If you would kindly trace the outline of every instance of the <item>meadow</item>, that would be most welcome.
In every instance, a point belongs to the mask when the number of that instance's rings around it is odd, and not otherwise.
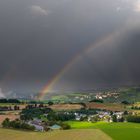
[[[132,123],[112,123],[100,122],[94,123],[86,122],[68,121],[67,123],[71,125],[72,129],[70,130],[61,130],[49,132],[43,132],[45,133],[39,132],[31,132],[14,130],[10,129],[6,129],[0,128],[0,140],[39,140],[48,140],[46,139],[53,140],[139,140],[140,138],[140,124]]]
[[[30,132],[14,130],[0,128],[0,140],[112,140],[111,138],[102,131],[98,129],[83,129],[69,130],[61,131],[61,130],[50,132],[40,133],[42,132]]]
[[[99,129],[106,133],[109,136],[114,140],[136,140],[140,139],[140,124],[134,123],[113,123],[99,122],[95,123],[83,122],[69,121],[71,122],[66,122],[70,124],[73,129]]]

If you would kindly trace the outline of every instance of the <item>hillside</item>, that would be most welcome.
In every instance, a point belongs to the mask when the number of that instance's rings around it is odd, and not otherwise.
[[[139,102],[140,100],[140,87],[123,87],[119,88],[114,88],[116,89],[109,88],[105,90],[101,90],[88,93],[73,93],[67,94],[63,93],[59,95],[55,96],[57,95],[52,96],[51,100],[55,102],[64,103],[71,103],[88,102],[94,99],[100,98],[104,100],[104,102],[120,103],[125,100],[131,103],[135,102]]]

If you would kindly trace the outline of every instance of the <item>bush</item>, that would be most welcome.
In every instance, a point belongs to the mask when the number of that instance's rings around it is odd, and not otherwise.
[[[124,115],[128,115],[128,111],[124,111]]]
[[[140,116],[133,116],[131,115],[127,117],[127,121],[130,122],[140,123]]]
[[[71,127],[69,124],[63,123],[59,125],[61,126],[63,130],[67,130],[72,128]]]

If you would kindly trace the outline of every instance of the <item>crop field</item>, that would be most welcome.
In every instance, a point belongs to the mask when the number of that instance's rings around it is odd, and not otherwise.
[[[140,124],[134,123],[110,123],[100,122],[96,123],[82,122],[74,122],[76,121],[72,122],[73,121],[69,122],[66,122],[70,124],[73,129],[93,129],[91,128],[95,129],[99,129],[106,133],[108,135],[114,140],[139,140],[140,138]]]
[[[56,104],[49,107],[52,108],[54,110],[70,110],[81,109],[82,107],[82,105],[78,104]]]
[[[88,103],[86,104],[87,108],[94,109],[104,109],[112,111],[122,111],[126,110],[126,106],[121,104],[115,103],[97,103],[91,102],[93,103]]]
[[[37,132],[27,132],[14,130],[4,129],[1,128],[0,131],[0,140],[112,140],[111,138],[102,131],[97,129],[88,129],[72,130],[64,130],[49,132],[43,132],[45,133]]]

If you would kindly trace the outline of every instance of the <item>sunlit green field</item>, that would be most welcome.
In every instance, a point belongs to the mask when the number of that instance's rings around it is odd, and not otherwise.
[[[140,124],[134,123],[108,123],[102,122],[94,123],[82,122],[78,122],[72,121],[74,122],[69,121],[71,122],[67,122],[72,126],[73,129],[87,129],[85,128],[89,129],[93,128],[94,129],[99,129],[103,131],[115,140],[139,140],[140,138]]]
[[[103,132],[101,130],[95,129],[83,129],[77,130],[79,129],[69,130],[64,130],[49,132],[43,132],[45,133],[37,132],[27,132],[15,130],[5,129],[0,128],[0,140],[113,140]]]
[[[100,122],[96,123],[82,122],[70,121],[66,123],[70,124],[72,127],[72,129],[70,130],[65,130],[49,132],[43,132],[45,133],[37,132],[31,132],[14,130],[10,129],[6,129],[0,128],[0,140],[139,140],[140,138],[140,124],[132,123],[110,123]]]

